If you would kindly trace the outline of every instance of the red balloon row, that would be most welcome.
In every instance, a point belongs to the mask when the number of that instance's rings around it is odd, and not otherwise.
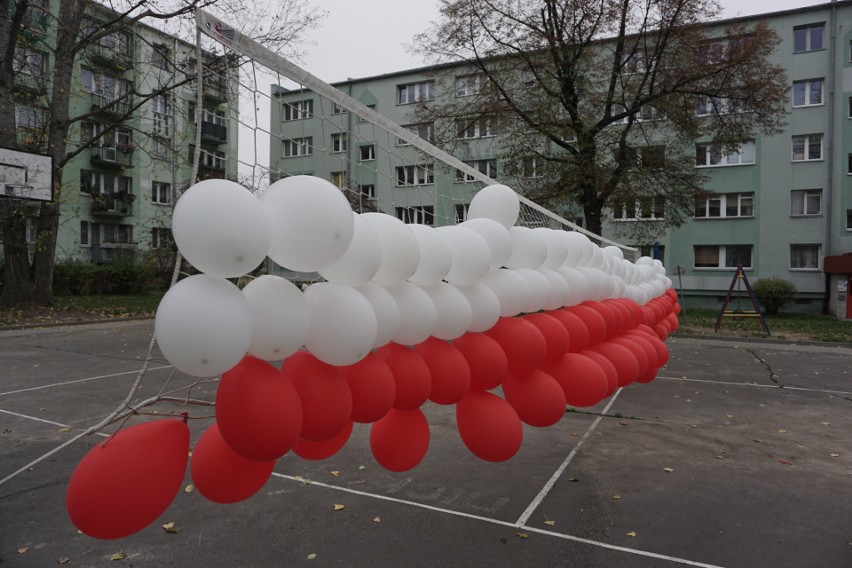
[[[378,464],[396,473],[412,469],[425,457],[430,441],[429,425],[420,407],[428,400],[441,405],[456,405],[456,420],[461,440],[474,455],[491,463],[509,460],[520,448],[523,436],[522,422],[539,428],[554,425],[565,415],[566,406],[591,407],[632,382],[649,383],[669,358],[664,340],[677,326],[677,296],[668,293],[642,306],[626,299],[589,302],[574,307],[501,320],[486,333],[469,333],[451,342],[432,338],[412,348],[391,343],[375,351],[356,364],[345,367],[330,366],[303,350],[286,359],[280,369],[249,355],[222,376],[216,396],[216,422],[202,434],[194,449],[190,469],[195,488],[210,501],[230,504],[250,497],[263,486],[271,474],[276,460],[291,450],[303,459],[318,460],[331,457],[347,443],[355,423],[371,423],[369,446]],[[190,436],[184,421],[169,419],[132,426],[90,451],[77,467],[68,486],[67,507],[71,519],[82,532],[97,538],[120,538],[141,530],[165,511],[180,489],[187,463]],[[502,386],[503,397],[488,391]]]

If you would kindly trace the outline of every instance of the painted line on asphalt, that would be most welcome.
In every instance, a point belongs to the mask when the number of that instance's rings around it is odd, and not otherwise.
[[[785,390],[793,390],[806,392],[823,393],[843,395],[852,395],[852,392],[826,389],[818,389],[781,385],[753,383],[743,383],[702,379],[694,379],[679,377],[666,377],[658,376],[657,379],[673,381],[678,381],[704,383],[732,386],[754,387]]]
[[[492,518],[434,506],[421,503],[324,483],[273,472],[272,476],[283,479],[300,482],[305,485],[310,485],[402,505],[410,506],[436,512],[497,525],[514,529],[520,529],[544,535],[616,551],[702,568],[724,568],[720,566],[697,562],[682,558],[645,551],[579,537],[567,534],[537,528]]]
[[[58,426],[62,428],[71,428],[70,426],[65,424],[40,418],[11,411],[2,409],[0,409],[0,413],[2,413],[14,416],[21,418],[39,422],[51,425]],[[95,432],[94,434],[100,436],[107,437],[110,435],[100,432]],[[81,431],[84,429],[80,429]]]
[[[0,397],[15,394],[34,391],[63,386],[82,383],[97,380],[127,375],[137,374],[143,369],[138,369],[136,370],[128,371],[74,380],[33,387],[11,391],[0,393]],[[146,371],[153,371],[173,368],[170,364],[165,366],[153,367],[149,367]]]
[[[588,439],[604,417],[608,412],[623,389],[619,388],[613,395],[601,413],[589,427],[576,445],[571,451],[556,471],[514,524],[519,527],[525,525],[529,518],[538,507],[553,487],[568,466],[572,462],[579,450]]]

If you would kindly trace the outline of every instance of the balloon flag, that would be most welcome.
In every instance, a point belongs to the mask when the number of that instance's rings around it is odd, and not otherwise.
[[[247,459],[259,461],[275,460],[288,452],[300,434],[303,422],[302,402],[292,382],[269,363],[247,355],[240,363],[222,375],[216,395],[217,436],[221,436],[233,451]]]
[[[247,459],[234,451],[221,436],[218,426],[214,423],[203,433],[194,447],[190,468],[193,482],[196,488],[205,498],[216,503],[229,504],[245,500],[261,489],[271,475],[275,464],[275,460],[260,461]]]
[[[636,380],[639,375],[640,369],[639,362],[634,354],[627,348],[609,341],[605,341],[591,347],[590,350],[600,353],[610,360],[615,367],[618,373],[619,387],[627,386]]]
[[[189,429],[183,420],[163,419],[140,424],[121,430],[105,442],[100,442],[88,452],[74,470],[68,485],[66,496],[66,506],[70,519],[79,530],[91,537],[102,539],[122,538],[138,532],[156,520],[171,504],[181,487],[186,470],[190,442]]]
[[[507,356],[509,373],[524,375],[535,369],[544,361],[547,354],[547,345],[544,336],[538,328],[529,321],[523,318],[506,317],[499,320],[495,326],[484,333],[497,341]]]
[[[615,339],[630,341],[639,345],[644,352],[648,362],[646,369],[645,374],[651,371],[655,371],[658,367],[657,363],[658,359],[658,355],[656,350],[647,337],[646,337],[640,332],[628,331]]]
[[[508,373],[508,358],[499,343],[487,335],[479,333],[468,333],[453,341],[453,345],[459,349],[469,364],[471,375],[471,389],[480,390],[490,390],[500,385]]]
[[[346,381],[337,368],[323,362],[307,352],[299,351],[285,360],[280,370],[283,375],[292,381],[301,400],[304,414],[300,437],[311,441],[322,441],[330,439],[342,431],[351,419],[352,409],[352,394]]]
[[[370,423],[379,420],[389,411],[393,404],[396,396],[396,384],[394,376],[390,368],[382,358],[371,352],[364,359],[353,365],[341,367],[340,371],[348,383],[353,398],[352,420],[361,423]]]
[[[421,356],[429,368],[432,379],[432,384],[429,399],[436,404],[449,405],[457,403],[470,390],[471,380],[471,373],[469,364],[459,349],[449,342],[432,337],[414,347],[415,352]]]
[[[550,311],[550,315],[558,320],[568,331],[570,342],[568,347],[568,351],[577,353],[583,351],[589,344],[589,329],[580,317],[565,309]]]
[[[616,368],[608,358],[596,351],[592,350],[584,350],[581,354],[591,359],[599,365],[604,372],[607,383],[607,388],[604,397],[605,399],[615,393],[619,386],[618,372]]]
[[[536,313],[522,316],[528,321],[534,324],[541,332],[545,339],[546,345],[546,362],[551,363],[559,360],[568,350],[571,339],[568,331],[564,325],[557,319],[548,313]]]
[[[343,430],[333,437],[327,440],[319,441],[312,441],[301,438],[297,440],[293,447],[293,452],[303,459],[317,461],[329,458],[341,450],[349,439],[353,429],[353,422],[350,421]]]
[[[643,333],[646,338],[651,342],[657,352],[657,367],[661,368],[667,364],[669,357],[669,352],[667,347],[664,342],[660,339],[654,331],[646,326],[639,326],[636,331],[636,333]]]
[[[615,335],[619,330],[621,324],[620,321],[621,320],[620,315],[615,313],[614,309],[605,302],[594,302],[588,301],[581,304],[581,306],[590,308],[598,313],[604,319],[607,339]]]
[[[520,376],[509,374],[503,382],[503,392],[506,400],[516,411],[520,419],[528,425],[538,427],[546,427],[555,424],[564,416],[566,408],[566,398],[562,388],[555,378],[543,371],[537,369],[526,375]]]
[[[601,314],[587,305],[577,305],[565,310],[577,316],[585,323],[589,333],[589,346],[594,345],[604,340],[607,334],[607,326],[606,322]]]
[[[552,376],[561,388],[565,402],[571,406],[579,408],[593,406],[607,396],[608,384],[606,373],[597,362],[583,354],[567,353],[559,362],[547,366],[543,369]]]
[[[461,439],[470,452],[484,461],[495,462],[506,461],[515,455],[520,448],[523,438],[523,428],[517,413],[507,401],[490,392],[471,390],[457,405],[457,425]]]
[[[651,361],[642,347],[637,343],[632,341],[628,338],[624,337],[613,337],[607,341],[626,348],[637,358],[638,368],[636,378],[643,375],[648,372]]]
[[[400,410],[413,410],[423,405],[428,398],[432,387],[432,379],[429,367],[420,355],[412,348],[394,343],[391,343],[375,351],[377,356],[383,359],[390,369],[394,377],[396,388],[396,395],[393,403],[393,407]]]
[[[379,464],[389,471],[400,472],[408,471],[418,465],[425,456],[429,446],[430,434],[428,423],[423,413],[419,408],[408,410],[393,409],[383,418],[372,425],[370,433],[370,445],[372,453]]]

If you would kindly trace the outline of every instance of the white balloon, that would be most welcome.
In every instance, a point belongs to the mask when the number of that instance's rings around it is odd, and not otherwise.
[[[586,235],[577,231],[567,231],[563,238],[568,242],[568,254],[563,265],[574,268],[580,266],[587,266],[593,254],[593,249],[595,246]]]
[[[420,224],[407,224],[408,228],[412,231],[418,243],[420,254],[420,259],[414,274],[407,280],[418,285],[425,286],[439,283],[449,272],[452,266],[453,256],[452,248],[446,238],[432,227]]]
[[[564,306],[569,307],[579,304],[586,300],[590,293],[590,286],[588,281],[579,268],[563,267],[556,271],[567,281],[569,291]]]
[[[365,357],[372,348],[377,336],[377,318],[370,302],[354,288],[336,283],[323,282],[310,285],[303,294],[310,308],[311,324],[305,346],[315,357],[328,364],[338,366],[352,365]]]
[[[221,179],[208,179],[193,185],[178,200],[172,216],[172,232],[176,244],[186,260],[201,272],[224,278],[241,276],[254,270],[266,257],[271,237],[271,227],[262,204],[248,189],[234,182]]]
[[[514,271],[525,279],[531,291],[529,299],[522,311],[526,313],[534,313],[543,309],[547,305],[553,290],[549,281],[542,273],[537,270],[526,268],[519,268]]]
[[[654,265],[652,257],[644,256],[636,260],[635,264],[639,266],[647,265],[648,266],[652,266]]]
[[[342,257],[352,242],[354,230],[354,219],[350,205],[341,191],[328,181],[312,176],[301,175],[284,178],[275,182],[262,194],[261,199],[272,225],[272,240],[269,249],[269,257],[281,266],[300,272],[313,272],[327,267]]]
[[[454,286],[444,282],[422,288],[430,296],[436,308],[437,320],[435,327],[431,335],[440,339],[449,340],[455,339],[467,332],[473,318],[472,307],[464,294]]]
[[[445,226],[437,228],[438,232],[442,234],[450,245],[453,259],[451,269],[444,278],[452,284],[464,285],[476,282],[489,271],[491,263],[491,254],[487,242],[478,233],[460,226]]]
[[[432,333],[437,323],[437,310],[429,295],[420,287],[409,282],[405,282],[400,284],[390,285],[386,287],[400,308],[401,323],[399,328],[392,338],[394,342],[404,345],[413,346],[426,340]]]
[[[520,209],[520,202],[517,194],[509,186],[494,184],[485,187],[474,195],[468,208],[468,219],[481,218],[487,218],[495,220],[507,228],[512,227],[517,221]]]
[[[500,303],[501,308],[500,315],[504,317],[510,317],[521,313],[529,302],[532,292],[529,285],[525,279],[514,271],[509,269],[497,269],[488,273],[479,281],[494,292]]]
[[[565,261],[568,255],[568,245],[562,235],[562,231],[558,231],[545,227],[540,227],[533,230],[545,237],[547,254],[545,260],[542,265],[543,268],[554,269],[562,265]]]
[[[410,227],[395,217],[382,213],[363,213],[360,217],[368,221],[378,236],[381,248],[381,262],[378,272],[373,276],[372,280],[383,285],[398,284],[408,280],[416,271],[420,262],[420,249],[418,241]]]
[[[579,267],[575,269],[585,278],[588,285],[587,291],[583,301],[590,300],[595,300],[600,296],[602,285],[602,283],[599,277],[599,271],[588,267]]]
[[[512,253],[505,263],[506,268],[531,268],[536,269],[542,266],[546,259],[547,255],[547,244],[543,236],[530,228],[521,226],[516,226],[509,229],[513,244]]]
[[[155,319],[155,335],[159,348],[167,360],[179,370],[189,375],[200,377],[208,377],[218,375],[230,369],[240,361],[247,351],[252,339],[252,317],[249,303],[237,287],[226,280],[205,274],[187,277],[168,290],[160,302]]]
[[[282,360],[301,348],[307,338],[311,320],[309,307],[300,289],[288,280],[274,275],[265,275],[252,280],[243,288],[242,293],[251,307],[253,326],[253,333],[248,352],[256,357],[271,361]]]
[[[615,288],[611,297],[616,298],[620,298],[624,297],[625,292],[626,288],[626,284],[624,280],[620,277],[616,275],[611,275],[612,280]]]
[[[512,250],[512,240],[507,228],[498,222],[492,219],[481,217],[482,218],[470,219],[460,224],[459,226],[474,231],[484,238],[489,247],[491,254],[491,258],[490,269],[496,269],[502,267],[511,254]]]
[[[555,270],[545,269],[538,270],[549,280],[552,291],[550,297],[544,307],[545,310],[555,310],[563,307],[567,305],[567,301],[570,294],[570,288],[566,279]]]
[[[603,248],[602,251],[606,256],[616,258],[620,260],[624,258],[623,252],[620,248],[613,245],[610,245]]]
[[[329,265],[317,271],[328,281],[353,286],[369,281],[378,271],[381,261],[381,250],[378,237],[371,225],[358,214],[353,212],[354,224],[353,236],[350,245],[341,257]]]
[[[384,287],[374,282],[370,281],[355,287],[371,304],[375,312],[377,320],[377,337],[372,347],[376,348],[389,344],[401,325],[400,309],[393,297]]]
[[[496,324],[500,317],[501,307],[499,299],[491,289],[480,283],[476,283],[469,285],[457,287],[465,296],[469,302],[472,310],[472,320],[467,331],[478,332],[482,332],[488,330]]]

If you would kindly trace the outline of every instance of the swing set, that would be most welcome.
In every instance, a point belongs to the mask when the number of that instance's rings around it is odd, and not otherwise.
[[[733,278],[727,294],[715,324],[715,331],[718,332],[721,327],[722,321],[725,316],[737,318],[742,317],[755,317],[759,318],[761,324],[767,335],[771,335],[768,325],[761,310],[747,278],[744,272],[741,264],[737,264],[737,269]],[[753,310],[742,310],[742,296],[741,292],[744,285],[752,305]],[[729,309],[734,292],[736,286],[735,306],[733,310]]]

